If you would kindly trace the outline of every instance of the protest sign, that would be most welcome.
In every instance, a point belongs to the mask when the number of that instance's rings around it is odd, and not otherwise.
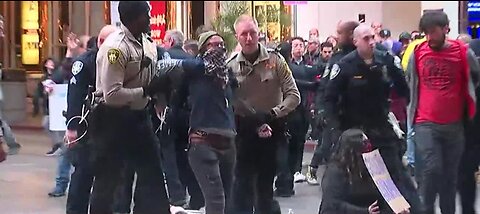
[[[410,208],[409,204],[401,194],[392,179],[380,154],[378,149],[371,152],[362,154],[363,159],[366,166],[375,184],[385,200],[394,212],[395,213],[399,213]]]
[[[63,111],[67,111],[67,92],[68,84],[55,84],[51,86],[53,89],[49,96],[49,129],[52,131],[66,131],[66,119],[63,115]]]

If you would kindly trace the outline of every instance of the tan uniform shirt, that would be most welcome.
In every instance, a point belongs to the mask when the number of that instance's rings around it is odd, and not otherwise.
[[[96,83],[97,94],[103,94],[103,101],[107,106],[121,107],[126,106],[136,110],[143,109],[148,102],[148,98],[144,97],[142,87],[148,85],[154,74],[157,57],[156,46],[147,39],[146,35],[143,35],[140,42],[135,38],[126,27],[122,25],[121,29],[109,35],[98,51],[96,62],[97,66]]]
[[[257,60],[253,64],[246,60],[241,52],[236,55],[233,59],[229,61],[228,65],[232,70],[239,84],[239,88],[236,89],[236,98],[234,103],[235,115],[245,116],[252,112],[246,112],[253,108],[256,111],[263,111],[269,113],[272,109],[276,113],[277,117],[281,117],[285,116],[296,108],[300,102],[300,94],[290,70],[284,58],[278,54],[273,52],[269,52],[264,46],[260,45],[260,53]]]

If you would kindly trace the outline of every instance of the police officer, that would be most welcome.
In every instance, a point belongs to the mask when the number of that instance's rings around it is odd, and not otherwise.
[[[69,83],[67,98],[67,129],[65,134],[69,150],[67,155],[75,169],[71,176],[71,180],[68,193],[67,204],[67,213],[88,213],[89,200],[91,189],[93,182],[93,173],[90,160],[90,146],[88,143],[88,136],[86,132],[86,110],[84,107],[90,105],[85,101],[90,92],[94,91],[90,89],[95,86],[96,64],[96,58],[98,50],[96,44],[101,45],[108,35],[114,32],[117,28],[111,25],[107,25],[101,29],[94,47],[75,59],[72,66],[72,77]]]
[[[258,24],[253,18],[247,15],[243,15],[236,19],[234,26],[237,39],[243,50],[232,58],[228,64],[239,83],[239,87],[236,92],[236,100],[234,104],[235,113],[237,118],[237,161],[233,196],[234,210],[238,213],[252,213],[254,208],[256,213],[274,213],[271,208],[277,205],[275,213],[279,212],[278,202],[273,202],[273,182],[276,172],[276,155],[277,143],[286,141],[285,132],[285,116],[296,108],[300,102],[299,92],[287,63],[278,53],[270,52],[258,42]],[[254,198],[258,200],[254,203]]]
[[[388,119],[389,109],[389,103],[388,99],[391,89],[395,90],[399,96],[408,98],[409,90],[400,66],[394,63],[394,58],[387,52],[374,50],[374,31],[367,25],[362,24],[354,30],[354,43],[357,49],[343,58],[332,66],[325,94],[325,106],[327,127],[332,135],[331,141],[337,141],[342,131],[352,128],[360,128],[366,133],[374,147],[378,148],[393,179],[402,194],[412,206],[412,213],[418,213],[419,200],[414,187],[403,166],[398,154],[400,140]]]
[[[135,197],[136,201],[134,213],[169,213],[169,204],[166,193],[163,173],[157,153],[158,142],[153,132],[151,121],[146,107],[149,100],[162,86],[158,81],[151,81],[154,76],[157,58],[156,46],[149,41],[146,34],[149,30],[150,19],[149,12],[150,8],[148,3],[144,1],[121,1],[118,6],[121,23],[121,29],[111,34],[105,41],[98,51],[97,60],[96,95],[100,97],[98,106],[92,111],[92,121],[89,128],[94,142],[95,174],[95,181],[91,199],[90,214],[101,214],[112,213],[112,206],[114,191],[123,180],[122,170],[126,163],[132,166],[137,175],[137,180]]]
[[[317,114],[320,118],[320,120],[324,121],[324,96],[326,85],[328,84],[330,71],[332,67],[332,65],[348,54],[356,49],[355,45],[353,43],[353,30],[359,25],[358,22],[352,21],[348,21],[346,22],[340,22],[337,27],[337,31],[338,43],[339,50],[334,53],[326,65],[325,70],[320,81],[316,96],[316,106],[318,110]],[[319,165],[325,160],[329,157],[332,144],[329,140],[329,134],[328,130],[323,130],[321,140],[320,146],[317,146],[309,168],[309,174],[311,175],[316,174]]]

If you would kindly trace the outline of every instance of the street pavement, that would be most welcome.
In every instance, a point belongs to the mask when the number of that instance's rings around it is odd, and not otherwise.
[[[23,146],[18,155],[8,156],[8,160],[0,164],[0,213],[5,214],[65,214],[65,209],[66,197],[56,198],[50,198],[46,195],[54,186],[55,181],[56,157],[47,157],[43,154],[48,151],[51,145],[47,135],[38,131],[20,131],[14,130],[18,141]],[[310,186],[304,182],[300,184],[295,184],[296,195],[290,198],[277,198],[281,205],[283,214],[288,214],[290,209],[296,214],[313,214],[317,213],[321,198],[321,191],[319,186]],[[312,158],[312,153],[305,153],[304,161],[307,162]],[[324,168],[320,168],[319,178],[321,178]],[[480,208],[479,203],[477,203],[477,209]]]
[[[46,195],[54,187],[55,181],[56,157],[47,157],[43,154],[50,149],[51,145],[50,141],[47,135],[38,131],[20,131],[14,130],[17,140],[23,146],[18,155],[8,156],[6,161],[0,164],[0,213],[5,214],[65,214],[66,197],[54,198],[50,198]],[[282,208],[282,213],[287,214],[290,208],[296,214],[310,214],[317,213],[320,201],[320,187],[316,186],[312,187],[305,183],[295,185],[296,195],[290,198],[278,198]],[[305,160],[309,160],[312,154],[306,153]]]

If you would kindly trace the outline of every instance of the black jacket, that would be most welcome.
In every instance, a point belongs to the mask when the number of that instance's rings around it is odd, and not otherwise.
[[[374,182],[367,172],[365,178],[353,178],[351,182],[346,170],[341,168],[337,163],[333,162],[327,165],[327,167],[322,180],[322,200],[319,211],[319,214],[368,214],[368,207],[377,200],[382,214],[388,214],[393,213],[384,200],[374,183]]]
[[[171,58],[174,59],[190,59],[195,57],[191,55],[184,51],[182,47],[177,45],[173,46],[167,51]]]
[[[317,66],[312,66],[304,64],[289,63],[289,67],[291,71],[296,83],[300,93],[301,98],[301,102],[299,106],[297,107],[302,107],[307,108],[307,100],[308,92],[314,92],[316,91],[318,86],[318,82],[316,81],[315,77],[319,72],[319,67]]]

